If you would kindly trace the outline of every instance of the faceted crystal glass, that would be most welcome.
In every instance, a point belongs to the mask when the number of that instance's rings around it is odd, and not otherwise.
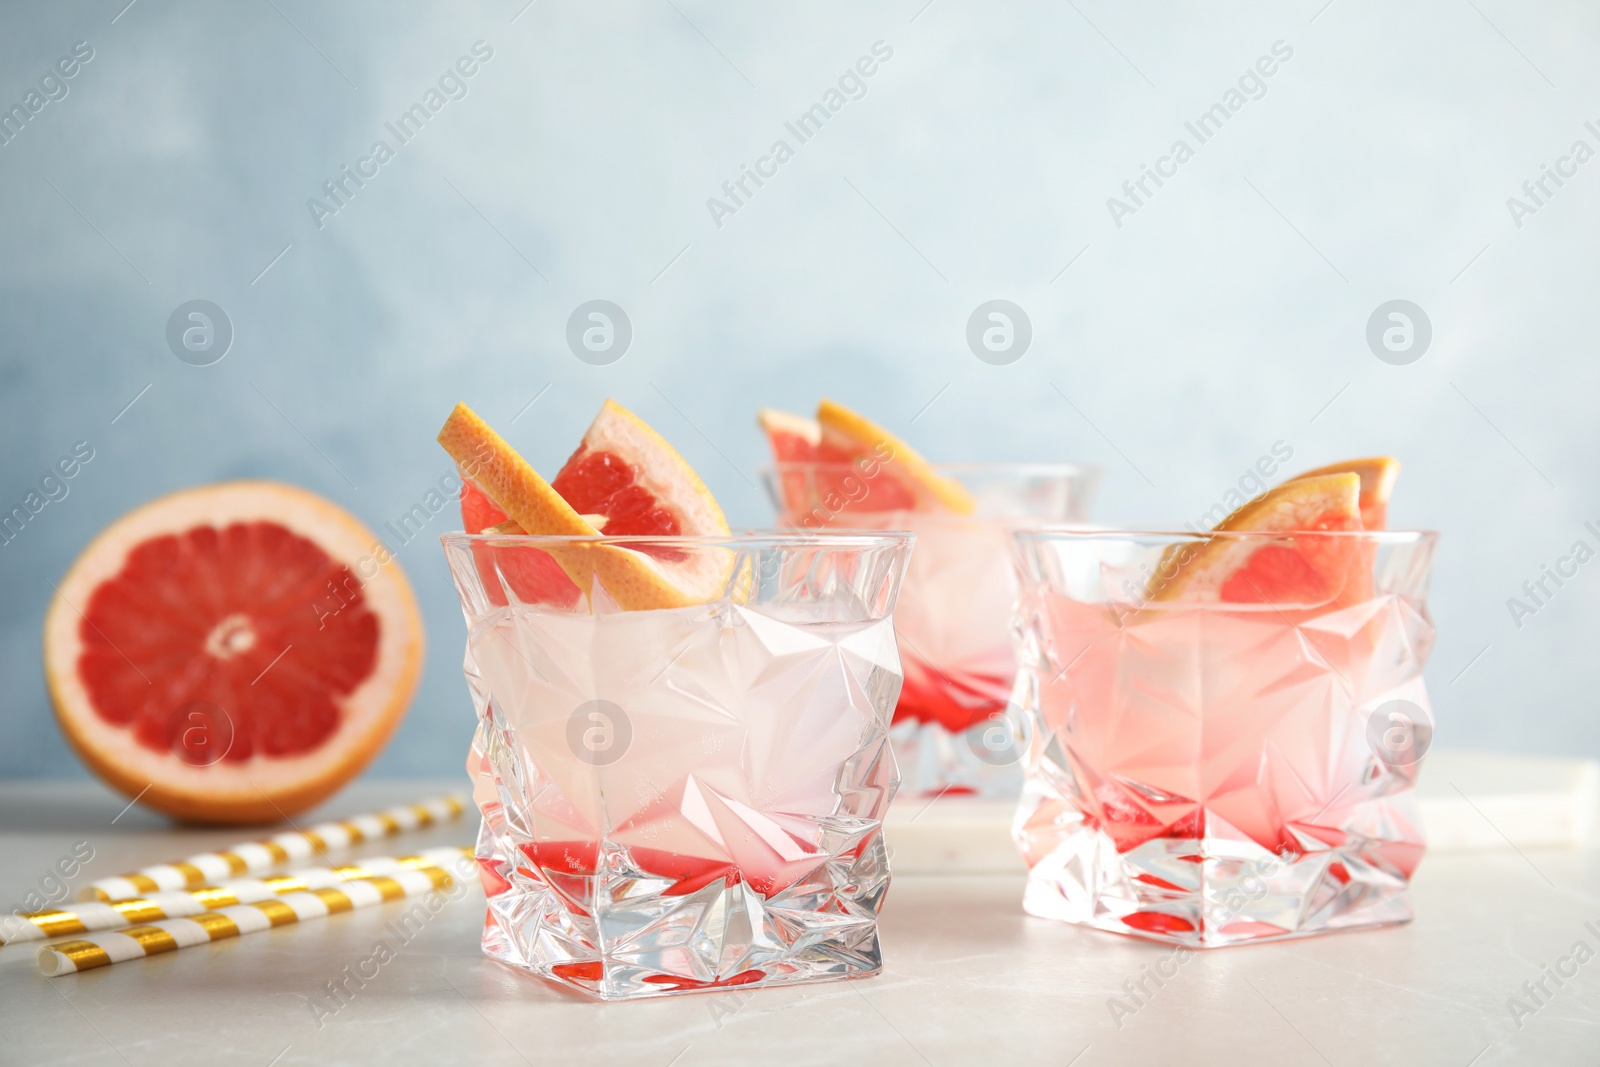
[[[1015,799],[1021,787],[1022,719],[1010,702],[1017,668],[1010,632],[1011,613],[1018,589],[1007,537],[1016,528],[1083,522],[1098,478],[1097,468],[1058,464],[937,464],[935,470],[964,484],[979,503],[975,515],[962,516],[906,510],[901,499],[874,482],[876,467],[843,463],[780,463],[762,473],[782,524],[805,529],[912,530],[918,540],[895,616],[905,675],[891,733],[905,796],[970,795]]]
[[[844,535],[782,532],[724,538],[569,538],[451,534],[442,538],[467,621],[465,674],[480,721],[467,763],[483,818],[476,853],[489,902],[482,945],[489,956],[590,996],[610,1000],[870,975],[881,968],[876,920],[890,879],[880,824],[898,783],[887,728],[902,680],[891,615],[913,539],[906,534]],[[716,596],[688,606],[621,611],[631,592],[617,586],[642,562],[660,574],[719,574]],[[632,571],[602,561],[626,553]]]
[[[1426,595],[1436,534],[1403,532],[1192,535],[1032,530],[1015,536],[1023,592],[1017,620],[1021,665],[1017,697],[1033,727],[1014,837],[1030,870],[1023,905],[1032,914],[1194,947],[1278,939],[1409,920],[1408,884],[1424,850],[1414,784],[1433,730],[1422,670],[1435,638]],[[1237,558],[1339,560],[1342,588],[1297,594],[1263,594],[1253,603],[1222,603],[1204,582],[1160,588],[1205,545]]]

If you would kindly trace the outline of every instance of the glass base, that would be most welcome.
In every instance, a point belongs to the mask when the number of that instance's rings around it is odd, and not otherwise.
[[[1021,791],[1023,778],[1020,762],[1027,745],[1021,731],[1026,721],[1012,709],[960,732],[953,732],[938,723],[903,719],[894,722],[889,733],[901,779],[900,798],[966,795],[990,799],[1014,800]]]
[[[605,875],[573,878],[574,885],[553,886],[534,876],[525,864],[507,864],[479,845],[479,863],[489,896],[482,946],[487,956],[586,996],[605,1001],[660,997],[730,988],[755,988],[872,976],[882,969],[876,918],[890,879],[882,836],[874,832],[858,849],[840,855],[782,890],[767,896],[735,874],[719,877],[693,892],[681,893],[681,883],[632,869],[625,849],[606,855]],[[582,907],[567,897],[577,891]]]
[[[1191,948],[1213,947],[1287,939],[1409,921],[1412,917],[1408,894],[1409,875],[1424,851],[1420,834],[1404,833],[1385,839],[1347,835],[1335,846],[1301,833],[1299,847],[1274,852],[1241,835],[1231,835],[1222,819],[1212,820],[1207,837],[1160,837],[1121,852],[1109,835],[1088,825],[1071,805],[1025,796],[1015,833],[1033,860],[1024,896],[1024,908],[1030,914]],[[1414,809],[1389,824],[1395,828],[1417,827]],[[1415,808],[1410,797],[1387,797],[1384,802],[1389,808]]]

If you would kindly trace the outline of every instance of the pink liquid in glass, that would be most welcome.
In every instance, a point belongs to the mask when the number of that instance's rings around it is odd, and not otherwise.
[[[1421,669],[1434,637],[1415,574],[1398,551],[1383,550],[1374,594],[1344,606],[1125,602],[1098,597],[1061,574],[1029,584],[1024,689],[1036,731],[1015,834],[1031,872],[1024,905],[1032,913],[1199,946],[1284,937],[1409,919],[1406,888],[1424,850],[1413,787],[1430,720]]]

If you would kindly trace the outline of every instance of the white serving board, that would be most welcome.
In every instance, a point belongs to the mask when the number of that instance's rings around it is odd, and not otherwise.
[[[1439,752],[1428,755],[1418,783],[1427,844],[1434,853],[1493,849],[1571,847],[1590,841],[1600,821],[1600,762],[1471,752]],[[924,798],[904,797],[893,803],[884,827],[895,873],[916,874],[1019,873],[1024,868],[1009,836],[1015,803],[946,796],[931,802]]]

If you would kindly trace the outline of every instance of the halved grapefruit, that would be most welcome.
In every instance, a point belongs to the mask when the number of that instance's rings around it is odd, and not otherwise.
[[[576,450],[551,483],[546,480],[465,404],[458,404],[438,436],[439,442],[457,461],[466,477],[502,513],[527,533],[584,539],[601,536],[591,518],[602,518],[606,536],[728,536],[729,528],[719,506],[696,474],[659,434],[614,401],[607,400]],[[721,550],[686,551],[667,546],[625,547],[577,542],[546,549],[580,592],[602,589],[624,610],[686,606],[709,600],[727,590],[733,561],[731,553]]]
[[[410,700],[421,664],[423,633],[411,587],[387,548],[350,514],[314,493],[272,481],[237,481],[180,491],[148,503],[115,521],[84,550],[57,587],[43,627],[44,670],[60,723],[69,741],[95,772],[124,793],[179,819],[205,823],[266,823],[292,816],[321,801],[361,770],[389,738]]]
[[[1246,503],[1214,528],[1217,533],[1284,533],[1282,540],[1223,536],[1167,549],[1149,583],[1150,600],[1169,601],[1311,605],[1352,603],[1365,597],[1364,555],[1356,539],[1322,536],[1318,533],[1363,530],[1359,506],[1361,480],[1357,473],[1345,472],[1291,480]]]
[[[1386,528],[1387,508],[1401,464],[1391,456],[1355,459],[1320,467],[1297,476],[1292,481],[1314,478],[1329,474],[1352,472],[1360,477],[1359,507],[1364,530],[1381,530]]]

